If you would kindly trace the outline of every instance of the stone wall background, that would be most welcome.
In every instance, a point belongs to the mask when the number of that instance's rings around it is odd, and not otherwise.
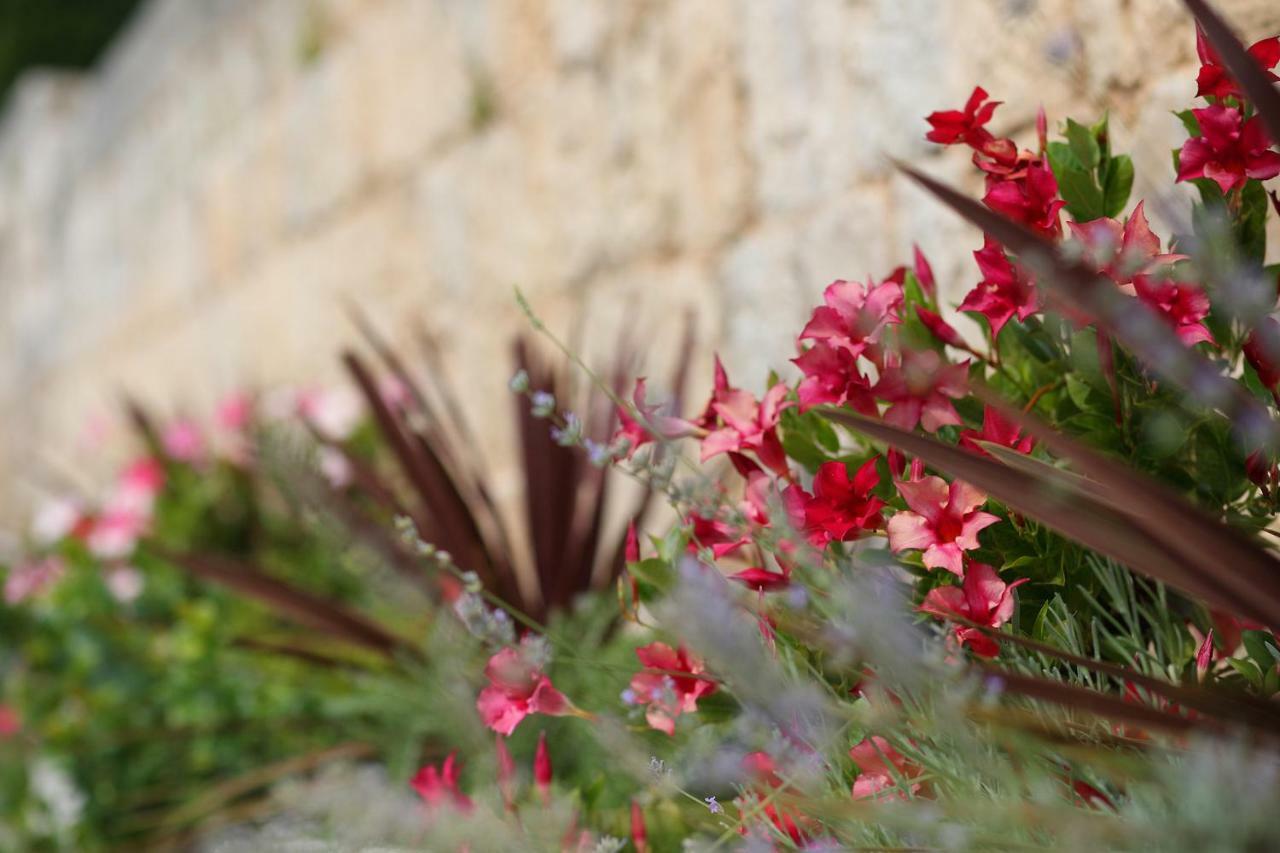
[[[970,253],[981,240],[894,175],[885,154],[913,160],[948,179],[976,184],[962,152],[943,153],[923,141],[925,112],[959,105],[977,82],[1003,101],[998,127],[1027,137],[1040,102],[1054,120],[1112,112],[1118,145],[1138,160],[1139,187],[1167,186],[1180,130],[1170,112],[1194,95],[1194,34],[1178,0],[153,0],[92,75],[32,73],[16,89],[0,127],[0,513],[12,517],[43,486],[91,472],[106,461],[81,447],[83,432],[127,390],[162,411],[198,411],[237,384],[336,380],[338,346],[357,339],[341,305],[355,298],[387,333],[404,340],[419,320],[442,335],[452,373],[475,419],[478,450],[505,459],[509,336],[525,325],[510,292],[518,283],[552,326],[563,329],[585,313],[587,357],[599,354],[626,328],[646,330],[651,375],[663,375],[686,306],[697,310],[704,353],[719,349],[736,381],[750,388],[791,355],[791,338],[830,279],[886,273],[920,242],[955,301],[975,281]],[[1280,6],[1268,0],[1220,0],[1219,4],[1250,38],[1280,30]]]

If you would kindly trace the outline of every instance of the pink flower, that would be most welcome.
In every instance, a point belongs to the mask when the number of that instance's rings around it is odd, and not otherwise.
[[[824,290],[824,305],[817,307],[799,336],[799,340],[807,340],[846,350],[854,358],[870,350],[869,357],[878,362],[874,351],[885,325],[901,323],[897,312],[904,298],[902,286],[899,282],[888,280],[877,285],[853,283],[838,279]]]
[[[962,110],[934,111],[925,120],[933,127],[926,135],[926,140],[945,145],[962,143],[996,160],[1008,160],[1016,156],[1016,148],[1010,139],[996,139],[985,127],[992,117],[996,108],[1001,102],[987,100],[988,93],[980,87],[976,86]]]
[[[913,252],[914,272],[925,294],[932,299],[936,292],[936,283],[933,271],[928,260],[918,245],[913,245]]]
[[[688,549],[692,554],[704,548],[710,548],[713,555],[717,560],[751,542],[750,537],[730,524],[713,516],[706,516],[694,513],[688,519],[691,528]]]
[[[783,787],[785,783],[776,771],[776,766],[772,757],[766,752],[755,752],[744,756],[743,767],[753,784],[735,803],[743,814],[758,812],[758,806],[763,800],[763,813],[776,830],[785,834],[796,847],[803,848],[810,841],[809,834],[813,830],[812,821],[802,814],[787,810],[781,803],[767,801],[766,796],[770,790]],[[743,827],[741,831],[745,834],[747,828]]]
[[[945,363],[939,354],[934,350],[913,351],[903,351],[901,363],[887,364],[874,390],[875,396],[892,404],[884,413],[884,421],[907,430],[914,429],[917,424],[922,424],[927,432],[935,432],[944,425],[958,425],[962,423],[949,398],[961,398],[967,393],[967,379],[968,361],[957,364]]]
[[[997,628],[1006,623],[1012,615],[1014,606],[1012,590],[1028,580],[1020,579],[1011,584],[1005,584],[991,566],[974,561],[970,563],[964,576],[963,587],[951,586],[937,587],[929,591],[919,609],[924,612],[946,619],[958,617],[980,625]],[[983,657],[995,657],[999,651],[998,641],[979,629],[959,624],[955,629],[955,636],[961,645],[969,645],[975,653]]]
[[[980,446],[979,442],[985,442],[1009,448],[1023,454],[1029,454],[1034,445],[1034,438],[1022,435],[1020,428],[1012,421],[1007,419],[995,408],[989,405],[984,405],[984,419],[981,431],[966,430],[959,436],[959,444],[981,455],[990,455]]]
[[[448,806],[465,812],[473,809],[473,802],[457,788],[460,769],[456,759],[456,753],[451,752],[442,763],[439,769],[432,765],[423,766],[412,779],[410,784],[431,810],[444,806]]]
[[[1232,97],[1243,100],[1243,95],[1236,85],[1234,80],[1205,36],[1201,29],[1197,27],[1197,52],[1202,63],[1197,79],[1197,96],[1223,98]],[[1280,61],[1280,37],[1273,36],[1259,41],[1247,49],[1249,53],[1272,81],[1280,81],[1272,71]]]
[[[194,421],[187,419],[180,419],[171,423],[165,428],[161,440],[166,454],[174,460],[191,464],[198,464],[205,459],[207,450],[204,437],[199,427]]]
[[[485,668],[485,676],[491,683],[480,692],[477,701],[477,708],[485,725],[502,735],[510,735],[522,720],[530,714],[539,713],[551,716],[564,716],[575,712],[571,702],[552,685],[551,680],[514,648],[506,647],[492,656]]]
[[[959,479],[949,485],[938,476],[927,476],[917,481],[897,481],[897,487],[911,511],[900,511],[890,518],[887,527],[890,546],[893,551],[923,550],[923,563],[928,568],[941,568],[963,578],[963,552],[979,548],[978,532],[1000,520],[997,516],[977,510],[986,501],[986,495]]]
[[[779,383],[767,391],[762,401],[758,402],[749,392],[731,388],[718,392],[712,408],[722,425],[704,438],[701,447],[701,458],[704,462],[720,453],[733,452],[754,452],[762,464],[783,476],[788,475],[787,461],[777,431],[781,411],[791,404],[785,399],[789,389],[785,384]]]
[[[132,554],[140,537],[145,533],[150,523],[150,509],[142,510],[127,506],[109,507],[94,519],[86,540],[87,547],[94,556],[107,560],[124,558]]]
[[[658,414],[659,406],[646,403],[646,379],[642,377],[637,379],[633,393],[633,405],[642,418],[643,422],[636,419],[632,414],[632,410],[620,405],[616,410],[620,425],[610,441],[614,443],[624,439],[628,442],[627,458],[631,458],[638,449],[654,440],[654,430],[661,437],[669,440],[688,434],[692,425],[688,422],[678,418]]]
[[[786,563],[780,563],[782,571],[776,572],[763,567],[751,567],[730,575],[729,579],[740,583],[749,588],[761,593],[775,592],[790,587],[790,570]]]
[[[853,541],[867,532],[882,528],[884,524],[882,509],[885,503],[871,492],[879,482],[876,457],[865,462],[850,480],[847,466],[841,461],[830,461],[821,465],[814,478],[814,491],[812,496],[797,485],[788,486],[783,498],[794,524],[805,533],[809,543],[820,548],[833,541]]]
[[[249,426],[252,418],[254,404],[251,395],[241,391],[235,391],[224,397],[216,404],[213,417],[214,423],[217,429],[229,433],[241,433]]]
[[[14,566],[5,578],[4,593],[5,602],[12,606],[45,592],[59,581],[66,572],[66,566],[58,556],[48,556],[42,559],[28,561]]]
[[[50,545],[73,533],[81,523],[84,513],[80,502],[73,498],[57,497],[42,502],[37,509],[31,521],[30,531],[33,538],[39,545]]]
[[[872,736],[862,740],[851,749],[849,754],[859,771],[852,789],[852,796],[857,799],[877,798],[883,795],[904,799],[919,792],[921,784],[912,780],[922,775],[921,768],[904,757],[883,737]]]
[[[955,329],[938,314],[918,304],[916,308],[917,317],[935,339],[946,345],[968,351],[972,351],[969,346]]]
[[[149,507],[151,502],[163,488],[165,481],[165,472],[162,464],[154,458],[144,457],[136,460],[128,465],[119,477],[114,500],[135,505],[145,504]]]
[[[1185,258],[1184,254],[1161,254],[1161,241],[1151,230],[1144,211],[1144,202],[1139,202],[1123,226],[1116,220],[1107,218],[1081,223],[1069,223],[1073,234],[1082,245],[1097,270],[1112,279],[1125,292],[1135,295],[1167,321],[1186,345],[1214,341],[1202,321],[1211,309],[1209,299],[1200,288],[1190,284],[1167,280],[1167,269]]]
[[[1241,112],[1234,108],[1215,105],[1192,111],[1199,124],[1202,136],[1189,138],[1180,151],[1177,181],[1205,178],[1215,181],[1224,194],[1242,186],[1250,179],[1266,180],[1280,174],[1280,153],[1271,150],[1271,144],[1260,118],[1255,116],[1244,122]]]
[[[350,437],[364,415],[363,401],[357,393],[345,387],[330,389],[307,390],[298,394],[296,401],[297,411],[321,436],[332,441],[342,441]]]
[[[986,235],[983,248],[973,253],[983,277],[982,281],[968,294],[960,305],[959,310],[979,313],[986,317],[990,325],[993,338],[997,336],[1008,320],[1016,315],[1021,322],[1039,310],[1039,301],[1034,280],[1022,267],[1011,262],[1000,244]]]
[[[143,593],[145,586],[145,578],[139,570],[130,566],[122,566],[108,570],[105,580],[108,591],[116,601],[122,604],[129,604],[136,600]]]
[[[862,413],[872,416],[879,414],[871,390],[870,382],[861,374],[856,357],[849,354],[846,349],[820,343],[811,347],[792,361],[801,370],[805,377],[798,385],[797,392],[801,412],[806,411],[817,405],[849,406]]]
[[[989,175],[983,202],[990,208],[1050,239],[1056,239],[1062,235],[1059,213],[1066,203],[1058,197],[1057,181],[1049,167],[1040,160],[1029,162],[1024,176],[1004,178],[998,175]]]
[[[660,672],[641,672],[632,677],[629,688],[634,695],[634,703],[647,705],[646,719],[650,726],[669,735],[674,735],[675,717],[685,713],[697,712],[697,699],[715,692],[716,682],[699,676],[706,671],[703,661],[681,645],[677,651],[659,641],[636,649],[636,656],[644,667]]]

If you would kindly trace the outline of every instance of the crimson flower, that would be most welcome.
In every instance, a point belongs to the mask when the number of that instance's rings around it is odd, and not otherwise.
[[[458,789],[458,779],[460,768],[456,760],[456,753],[450,753],[442,763],[439,769],[432,765],[423,766],[409,783],[427,805],[433,810],[441,806],[451,806],[462,811],[470,811],[473,806],[472,801]]]
[[[1210,310],[1211,304],[1208,295],[1200,288],[1191,284],[1166,280],[1144,275],[1136,275],[1133,282],[1136,294],[1141,301],[1153,309],[1171,325],[1181,341],[1188,346],[1203,342],[1212,344],[1216,342],[1203,322]]]
[[[763,801],[763,813],[776,830],[785,834],[798,847],[802,848],[809,842],[809,834],[812,830],[811,821],[802,814],[792,813],[762,796],[770,789],[782,788],[785,783],[776,771],[775,762],[769,754],[764,752],[754,752],[743,757],[743,768],[754,783],[736,802],[743,814],[756,811],[755,806]],[[739,830],[745,834],[747,828],[743,827]]]
[[[938,314],[918,304],[915,309],[919,319],[933,337],[942,343],[962,350],[971,351],[969,346],[955,329]]]
[[[962,586],[941,586],[929,591],[919,609],[923,612],[947,619],[957,616],[974,623],[997,629],[1009,620],[1013,613],[1014,601],[1011,591],[1028,580],[1020,579],[1011,584],[1005,584],[991,566],[974,561],[968,565]],[[1000,649],[995,638],[974,627],[959,624],[955,629],[955,636],[961,645],[969,645],[976,655],[995,658]]]
[[[833,347],[845,348],[851,356],[856,357],[871,349],[869,356],[876,360],[874,350],[886,325],[899,323],[900,319],[897,312],[904,298],[901,282],[887,280],[877,285],[852,283],[844,280],[836,280],[824,290],[824,305],[815,308],[810,319],[800,334],[798,339],[825,343]]]
[[[1273,357],[1276,348],[1280,348],[1280,322],[1270,316],[1263,319],[1249,334],[1243,347],[1243,352],[1248,362],[1255,370],[1262,384],[1275,394],[1280,383],[1280,361]]]
[[[502,649],[491,657],[485,669],[485,675],[490,684],[481,690],[477,700],[477,708],[485,725],[502,735],[510,735],[524,718],[530,714],[539,713],[551,716],[562,716],[576,713],[572,703],[552,685],[551,680],[515,648],[508,647]]]
[[[849,755],[859,770],[852,789],[852,796],[857,799],[878,798],[882,795],[904,799],[919,792],[922,783],[911,781],[922,774],[921,768],[902,755],[883,737],[871,736],[862,740],[851,749]]]
[[[979,313],[986,317],[990,325],[993,339],[1008,321],[1015,316],[1023,322],[1040,308],[1039,301],[1034,279],[1024,268],[1010,261],[1002,246],[990,237],[986,235],[983,248],[973,253],[983,277],[982,281],[968,294],[960,305],[959,310]]]
[[[630,807],[630,831],[632,843],[637,853],[648,853],[647,827],[645,822],[643,810],[638,801],[632,799]]]
[[[11,737],[21,731],[22,727],[21,717],[15,709],[8,705],[0,704],[0,738],[6,738]]]
[[[822,464],[815,476],[812,496],[797,485],[792,485],[784,492],[783,499],[794,524],[805,533],[810,544],[820,548],[833,541],[853,541],[868,531],[882,528],[884,501],[870,493],[880,481],[876,466],[878,456],[862,464],[851,480],[846,464],[839,461],[830,461]]]
[[[629,686],[628,700],[634,703],[647,705],[646,719],[650,726],[669,735],[674,735],[675,719],[679,714],[696,712],[698,698],[715,693],[716,685],[714,681],[699,677],[705,670],[704,662],[682,645],[676,650],[660,641],[636,649],[636,655],[643,666],[658,672],[643,671],[633,676]],[[688,673],[684,677],[672,673]]]
[[[1243,96],[1229,72],[1222,63],[1217,53],[1207,39],[1201,29],[1197,26],[1197,52],[1202,65],[1197,77],[1197,96],[1223,98],[1233,97],[1242,100]],[[1280,37],[1273,36],[1259,41],[1248,48],[1248,52],[1272,81],[1280,81],[1272,71],[1280,61]]]
[[[943,568],[960,577],[964,577],[963,552],[979,548],[978,532],[1000,520],[996,515],[977,510],[986,501],[986,495],[967,483],[957,480],[949,485],[938,476],[928,476],[916,481],[898,481],[896,485],[911,511],[900,511],[890,518],[887,527],[890,548],[895,552],[907,550],[923,550],[923,564],[928,568]]]
[[[751,567],[733,574],[729,578],[761,593],[775,592],[790,587],[790,567],[784,562],[780,562],[781,571],[776,572],[763,567]]]
[[[1005,177],[989,173],[983,202],[990,208],[1050,239],[1056,239],[1061,236],[1061,224],[1059,212],[1067,203],[1058,197],[1058,184],[1050,168],[1042,160],[1033,160],[1026,166],[1025,175]]]
[[[721,453],[753,451],[763,464],[781,475],[788,473],[786,457],[777,433],[777,428],[782,410],[791,404],[785,398],[788,392],[786,384],[778,383],[767,391],[762,401],[758,402],[752,394],[741,389],[729,388],[717,393],[712,408],[722,425],[704,438],[701,447],[701,460],[705,461]]]
[[[989,455],[978,442],[985,442],[998,445],[1012,449],[1019,453],[1028,454],[1034,446],[1034,438],[1030,436],[1023,436],[1017,424],[1003,416],[998,409],[988,404],[984,406],[984,419],[981,431],[973,430],[965,430],[960,434],[959,444],[981,455]]]
[[[1250,179],[1266,180],[1280,174],[1280,153],[1270,150],[1272,145],[1258,115],[1245,121],[1239,109],[1218,105],[1192,110],[1199,124],[1201,135],[1187,139],[1180,152],[1177,181],[1205,178],[1215,181],[1224,194],[1242,186]]]
[[[962,143],[996,160],[1008,160],[1016,156],[1016,148],[1010,139],[996,139],[985,127],[992,117],[995,110],[1002,102],[987,100],[988,94],[982,87],[975,87],[962,110],[934,111],[925,120],[933,127],[925,136],[929,141],[946,145]]]
[[[816,405],[828,404],[838,406],[848,405],[861,413],[873,416],[878,413],[869,380],[860,372],[856,358],[843,348],[818,343],[791,361],[805,374],[797,388],[800,410],[804,412]]]
[[[962,423],[949,398],[961,398],[967,393],[968,360],[958,364],[945,363],[935,350],[903,351],[900,363],[887,364],[873,390],[876,397],[891,403],[883,416],[885,421],[906,430],[914,429],[917,424],[922,424],[926,431],[935,432],[944,425],[958,425]]]
[[[689,518],[690,530],[689,552],[695,553],[704,548],[710,548],[715,559],[719,559],[749,543],[750,537],[727,522],[712,516],[707,516],[694,512]]]
[[[551,783],[553,778],[553,769],[546,740],[546,730],[540,732],[534,758],[533,771],[534,782],[545,802],[549,800]]]

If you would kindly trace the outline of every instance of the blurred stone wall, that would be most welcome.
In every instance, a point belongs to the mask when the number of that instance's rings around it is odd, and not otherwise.
[[[768,366],[784,366],[805,313],[831,278],[884,274],[920,242],[955,299],[976,279],[969,253],[981,240],[895,176],[885,155],[912,160],[951,180],[975,182],[962,151],[944,153],[923,142],[925,112],[959,105],[977,82],[1003,101],[997,128],[1026,138],[1040,102],[1055,120],[1112,110],[1119,146],[1136,152],[1142,187],[1167,185],[1179,129],[1168,110],[1191,101],[1195,68],[1192,29],[1177,0],[154,0],[89,76],[32,74],[19,86],[0,125],[0,503],[9,511],[60,472],[94,467],[95,459],[71,462],[84,430],[126,390],[163,411],[198,410],[237,384],[337,378],[336,350],[357,338],[343,312],[343,300],[357,300],[383,329],[403,340],[419,321],[440,334],[477,426],[477,451],[505,457],[509,336],[525,324],[511,296],[518,284],[552,325],[563,330],[584,314],[588,358],[604,354],[622,329],[643,333],[653,376],[671,356],[684,306],[697,310],[704,354],[718,348],[741,385],[759,384]],[[1219,0],[1249,37],[1280,29],[1280,6],[1270,0]]]

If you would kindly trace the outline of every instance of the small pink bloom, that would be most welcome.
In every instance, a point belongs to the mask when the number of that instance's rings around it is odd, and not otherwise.
[[[861,373],[858,364],[858,359],[843,348],[817,343],[792,360],[805,376],[798,386],[797,393],[801,412],[806,411],[817,405],[851,406],[854,410],[870,416],[878,414],[870,383]]]
[[[887,797],[904,799],[919,792],[921,784],[913,780],[922,774],[921,768],[904,757],[883,737],[873,736],[862,740],[851,749],[849,754],[859,771],[852,790],[853,797],[857,799]]]
[[[628,522],[625,540],[624,553],[624,563],[635,563],[640,561],[640,549],[639,542],[634,520]]]
[[[916,311],[918,318],[934,338],[944,344],[960,349],[969,350],[970,348],[958,332],[937,313],[918,305]]]
[[[788,474],[787,461],[777,431],[781,413],[791,403],[785,399],[789,389],[785,384],[779,383],[767,391],[762,401],[758,402],[749,392],[731,388],[718,393],[712,407],[721,425],[702,440],[701,459],[705,461],[721,453],[753,452],[763,465],[783,476]]]
[[[465,812],[469,811],[474,807],[472,801],[458,789],[459,766],[456,760],[456,753],[449,753],[438,770],[433,764],[422,767],[413,778],[410,783],[429,809],[435,810],[441,807],[450,807]]]
[[[350,437],[364,416],[364,402],[355,391],[345,387],[328,389],[314,389],[301,392],[296,399],[297,411],[321,436],[332,441],[343,441]]]
[[[124,558],[132,554],[140,537],[145,533],[150,523],[150,508],[145,511],[126,506],[115,508],[109,506],[94,519],[88,533],[86,542],[88,549],[94,556],[107,560]]]
[[[506,647],[492,656],[485,669],[485,675],[490,683],[480,693],[477,700],[477,708],[485,725],[502,735],[510,735],[527,715],[538,713],[554,716],[562,716],[574,713],[574,708],[567,698],[554,688],[549,678],[533,665],[516,648]]]
[[[890,279],[877,285],[854,283],[838,279],[824,290],[824,305],[817,307],[799,336],[799,340],[805,340],[845,349],[853,358],[866,353],[875,361],[874,348],[878,345],[884,326],[901,323],[898,311],[904,299],[902,285]]]
[[[1022,267],[1011,262],[1000,244],[986,235],[983,249],[974,252],[974,257],[983,276],[982,281],[968,294],[960,305],[958,310],[977,312],[986,317],[991,327],[992,337],[997,336],[1004,325],[1014,316],[1023,321],[1040,309],[1039,301],[1034,279]]]
[[[1197,26],[1197,51],[1202,65],[1197,78],[1197,95],[1201,97],[1215,97],[1220,99],[1232,97],[1242,100],[1243,96],[1230,73],[1222,63],[1217,53],[1204,35],[1203,31]],[[1280,37],[1273,36],[1259,41],[1248,48],[1248,52],[1273,82],[1280,80],[1272,71],[1280,61]]]
[[[749,588],[762,593],[775,592],[790,587],[790,572],[784,562],[782,566],[783,571],[777,572],[761,567],[751,567],[730,575],[728,579],[741,583]]]
[[[873,391],[875,396],[890,403],[883,417],[886,422],[909,431],[920,423],[927,432],[935,432],[944,425],[959,425],[963,423],[949,399],[963,397],[967,392],[968,361],[957,364],[945,363],[939,354],[932,350],[914,351],[903,351],[901,363],[888,363]]]
[[[206,457],[207,449],[205,439],[199,427],[194,421],[185,418],[173,421],[164,430],[161,440],[165,452],[170,458],[184,463],[195,464],[203,462]]]
[[[882,511],[885,503],[871,492],[879,483],[876,457],[865,462],[851,479],[846,465],[839,461],[830,461],[821,465],[814,478],[814,491],[812,496],[797,485],[789,486],[782,497],[795,526],[804,532],[811,545],[820,548],[833,541],[851,541],[884,526]]]
[[[1198,680],[1202,682],[1210,667],[1212,662],[1214,649],[1213,644],[1214,632],[1211,627],[1198,649],[1195,660]]]
[[[35,512],[30,525],[31,534],[36,543],[47,546],[59,541],[75,531],[84,517],[83,509],[79,501],[65,497],[57,497],[42,502]]]
[[[637,853],[648,853],[647,827],[645,822],[643,810],[638,802],[633,799],[630,806],[630,831],[632,843]]]
[[[116,502],[137,506],[143,504],[149,507],[152,501],[163,488],[165,481],[165,472],[162,464],[154,458],[143,457],[129,464],[119,477],[116,492],[113,498]]]
[[[653,441],[657,437],[669,440],[687,435],[694,425],[684,420],[659,413],[660,405],[646,403],[646,379],[642,377],[637,379],[633,393],[634,411],[639,413],[642,420],[637,420],[629,407],[618,406],[616,410],[620,425],[610,441],[615,442],[625,439],[628,443],[627,458],[631,458],[640,447]],[[724,370],[716,360],[718,372]]]
[[[929,591],[920,607],[921,611],[946,619],[958,616],[971,622],[997,629],[1011,618],[1014,606],[1012,590],[1028,580],[1020,579],[1011,584],[1005,584],[991,566],[977,562],[971,562],[964,576],[963,587],[951,586],[937,587]],[[1000,649],[995,638],[973,627],[960,625],[955,627],[955,636],[961,645],[969,645],[975,653],[983,657],[996,657]]]
[[[989,208],[1037,232],[1048,239],[1056,240],[1062,234],[1060,212],[1066,203],[1058,197],[1058,187],[1056,179],[1048,166],[1038,159],[1029,163],[1022,177],[992,175],[988,176],[985,195],[983,201]]]
[[[1205,178],[1215,181],[1224,194],[1242,186],[1250,179],[1267,180],[1280,174],[1280,154],[1270,149],[1272,144],[1259,117],[1255,115],[1245,122],[1240,111],[1234,108],[1215,105],[1192,111],[1200,125],[1201,135],[1187,139],[1179,153],[1177,181]]]
[[[960,434],[959,444],[981,455],[989,455],[978,442],[985,442],[1009,448],[1019,453],[1025,454],[1030,453],[1034,445],[1034,438],[1022,435],[1020,428],[1012,421],[1007,419],[995,408],[989,405],[984,405],[984,419],[981,431],[966,430]]]
[[[48,556],[41,559],[20,563],[11,569],[5,579],[4,590],[4,597],[7,604],[16,605],[28,599],[41,594],[57,584],[66,572],[66,566],[58,556]]]
[[[778,774],[773,758],[766,752],[754,752],[743,757],[743,768],[753,786],[736,801],[742,813],[758,811],[758,804],[766,798],[770,790],[783,787],[785,783]],[[776,830],[785,834],[799,848],[805,847],[810,839],[811,821],[802,814],[792,812],[773,802],[764,802],[763,813]],[[745,834],[745,826],[741,831]]]
[[[218,430],[229,433],[240,433],[246,430],[251,423],[254,405],[252,396],[242,391],[236,391],[224,397],[216,404],[213,417],[214,423]]]
[[[495,745],[497,769],[497,782],[504,801],[508,809],[513,808],[515,783],[515,765],[503,735],[495,734]]]
[[[316,452],[316,465],[321,475],[331,488],[340,491],[351,485],[354,477],[354,471],[348,456],[336,447],[324,445],[319,447]]]
[[[546,739],[546,730],[540,732],[534,758],[533,773],[535,785],[538,789],[544,801],[549,801],[551,784],[553,777],[553,770]]]
[[[629,685],[636,703],[647,705],[646,719],[650,726],[669,735],[674,735],[675,717],[685,713],[697,712],[697,699],[715,692],[716,682],[700,676],[706,671],[703,661],[681,645],[677,650],[659,641],[636,649],[636,656],[644,667],[658,672],[644,671],[634,675]]]
[[[933,271],[927,258],[919,247],[913,244],[913,262],[915,275],[926,295],[932,298],[936,292],[936,283]]]
[[[108,570],[105,582],[108,590],[114,599],[121,604],[129,604],[136,600],[142,593],[145,587],[145,579],[139,570],[131,566],[122,566]]]
[[[987,496],[963,481],[956,480],[949,485],[938,476],[928,476],[916,481],[898,481],[896,486],[911,510],[897,512],[889,521],[887,527],[890,546],[893,551],[922,550],[924,565],[928,568],[943,568],[960,577],[964,577],[963,552],[979,548],[978,533],[1000,519],[996,516],[979,510]]]

